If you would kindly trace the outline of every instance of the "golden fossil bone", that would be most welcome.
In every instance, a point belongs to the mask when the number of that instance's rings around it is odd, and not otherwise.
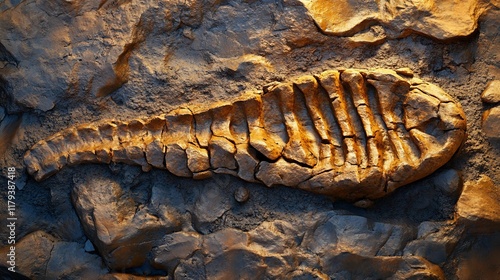
[[[168,114],[126,122],[111,120],[81,125],[64,130],[35,145],[26,154],[24,159],[28,172],[38,181],[45,179],[67,165],[116,162],[139,165],[146,171],[154,167],[167,170],[178,176],[200,179],[219,173],[231,174],[247,181],[264,183],[268,186],[283,185],[350,201],[380,198],[400,187],[430,174],[449,160],[466,138],[466,121],[461,106],[440,88],[413,77],[407,73],[383,69],[369,70],[328,70],[316,76],[303,76],[292,82],[271,84],[265,87],[262,94],[247,94],[235,102],[215,105],[211,108],[189,107],[178,109]]]

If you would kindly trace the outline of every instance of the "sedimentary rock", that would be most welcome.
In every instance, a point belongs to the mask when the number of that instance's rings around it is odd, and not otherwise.
[[[210,108],[191,106],[179,109],[164,115],[129,121],[108,120],[69,128],[35,145],[25,156],[27,171],[38,180],[43,180],[67,165],[117,162],[138,165],[145,171],[155,168],[166,169],[177,176],[199,178],[209,177],[213,173],[231,174],[252,182],[261,182],[268,186],[284,185],[351,201],[379,198],[404,185],[428,175],[448,161],[465,139],[466,120],[461,106],[437,86],[384,69],[370,70],[329,70],[315,76],[303,76],[291,82],[273,83],[264,87],[262,94],[249,93],[234,102],[213,104]]]
[[[477,21],[484,9],[481,2],[477,0],[458,1],[450,0],[443,0],[436,4],[433,0],[413,1],[406,0],[394,1],[373,1],[359,0],[349,1],[301,0],[304,4],[320,29],[327,34],[342,36],[351,36],[376,24],[384,27],[390,33],[389,37],[403,37],[413,33],[424,34],[442,40],[458,37],[468,36],[474,32],[478,26]]]

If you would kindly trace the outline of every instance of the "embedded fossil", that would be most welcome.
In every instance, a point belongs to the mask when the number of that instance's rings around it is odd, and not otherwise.
[[[290,83],[273,83],[265,87],[262,94],[250,93],[231,103],[215,104],[210,108],[190,107],[178,109],[168,114],[126,122],[111,120],[69,128],[37,144],[27,152],[24,159],[28,172],[37,180],[43,180],[67,165],[117,162],[140,165],[145,172],[154,167],[167,170],[178,176],[200,179],[211,176],[214,172],[231,174],[251,182],[261,182],[268,186],[283,185],[350,201],[379,198],[406,184],[427,176],[450,159],[466,137],[466,122],[461,106],[440,88],[415,78],[411,74],[382,69],[372,70],[328,70],[316,76],[303,76]]]

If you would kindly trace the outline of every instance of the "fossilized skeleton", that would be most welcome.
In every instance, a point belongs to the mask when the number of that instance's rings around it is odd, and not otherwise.
[[[461,106],[440,88],[415,78],[408,74],[384,69],[370,70],[328,70],[316,76],[303,76],[292,82],[271,84],[265,87],[262,94],[248,94],[229,104],[214,104],[211,108],[189,107],[178,109],[168,114],[126,122],[111,120],[69,128],[37,144],[27,152],[24,159],[28,172],[38,180],[43,180],[60,170],[63,166],[85,163],[105,163],[116,162],[140,165],[145,172],[154,167],[167,170],[178,176],[200,179],[208,177],[214,173],[228,173],[250,182],[261,182],[268,186],[284,185],[351,201],[379,198],[406,184],[427,176],[449,160],[466,138],[466,122]]]

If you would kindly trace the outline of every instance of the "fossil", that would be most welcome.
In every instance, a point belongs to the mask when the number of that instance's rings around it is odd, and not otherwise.
[[[466,121],[461,106],[440,88],[416,78],[407,71],[346,69],[348,70],[329,70],[317,75],[302,76],[290,82],[268,84],[260,93],[247,93],[233,102],[212,104],[208,109],[197,106],[187,106],[163,115],[129,121],[107,120],[71,127],[35,144],[26,154],[24,160],[28,172],[38,181],[45,179],[65,166],[86,163],[122,163],[140,165],[145,172],[153,168],[165,169],[178,176],[202,179],[217,173],[231,174],[247,181],[263,183],[268,186],[283,185],[350,201],[367,201],[385,196],[397,188],[429,175],[451,158],[466,138]]]

